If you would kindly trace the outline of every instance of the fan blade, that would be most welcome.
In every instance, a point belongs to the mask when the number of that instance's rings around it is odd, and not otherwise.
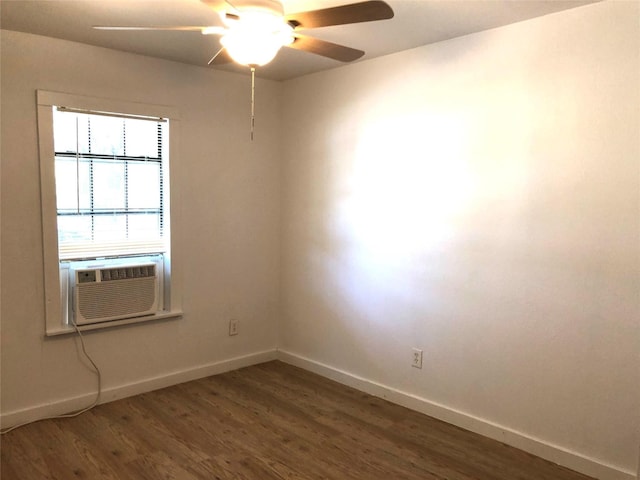
[[[208,63],[208,65],[221,65],[231,63],[234,61],[229,55],[225,48],[221,48]]]
[[[292,48],[312,53],[343,62],[351,62],[363,56],[365,52],[363,51],[318,39],[311,37],[296,34],[294,42],[285,46]]]
[[[335,7],[291,14],[285,16],[285,20],[295,27],[302,28],[314,28],[338,25],[366,22],[393,18],[394,15],[393,11],[389,5],[383,1],[365,1],[357,3]]]
[[[200,26],[93,26],[94,29],[100,30],[139,31],[201,31],[205,29],[216,28],[220,28],[224,30],[222,27]]]

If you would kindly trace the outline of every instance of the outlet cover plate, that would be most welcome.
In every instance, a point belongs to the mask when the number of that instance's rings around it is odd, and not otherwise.
[[[423,358],[423,350],[417,348],[413,348],[412,351],[412,367],[414,367],[420,369],[422,368]]]
[[[239,335],[238,334],[238,321],[235,319],[231,319],[229,322],[229,336]]]

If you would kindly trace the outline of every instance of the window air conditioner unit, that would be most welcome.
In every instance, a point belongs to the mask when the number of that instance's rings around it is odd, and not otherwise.
[[[95,268],[81,268],[72,270],[69,278],[72,282],[73,294],[72,306],[75,324],[79,326],[153,314],[158,311],[158,277],[157,266],[154,262],[124,265],[105,265]]]

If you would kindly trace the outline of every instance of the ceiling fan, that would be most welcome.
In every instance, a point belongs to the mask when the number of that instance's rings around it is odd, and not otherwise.
[[[393,18],[394,12],[385,1],[373,0],[285,15],[281,0],[225,0],[231,11],[219,12],[224,26],[94,26],[93,28],[103,30],[160,30],[199,31],[203,34],[213,34],[221,36],[220,42],[222,47],[207,64],[223,64],[233,61],[253,68],[267,64],[275,57],[281,47],[289,47],[344,62],[354,61],[364,55],[364,51],[311,37],[299,32],[308,29],[373,21]],[[200,0],[213,8],[219,7],[219,0]]]
[[[234,62],[251,67],[251,141],[254,137],[255,107],[255,69],[270,62],[282,47],[288,47],[345,62],[353,61],[363,56],[364,51],[322,40],[300,33],[301,30],[389,19],[395,15],[388,4],[380,0],[373,0],[285,15],[281,0],[225,0],[232,12],[224,11],[220,13],[223,26],[94,26],[93,28],[103,30],[156,30],[199,31],[203,34],[211,34],[220,35],[221,47],[209,61],[209,66]],[[200,0],[211,7],[218,8],[220,0]]]

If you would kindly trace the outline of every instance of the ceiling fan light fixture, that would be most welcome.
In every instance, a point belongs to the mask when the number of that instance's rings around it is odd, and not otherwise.
[[[221,39],[221,43],[226,49],[230,57],[239,64],[254,66],[261,66],[271,62],[282,46],[291,44],[294,40],[292,27],[286,23],[280,15],[264,10],[256,10],[254,11],[243,11],[241,19],[230,26],[227,32]]]
[[[282,46],[274,42],[264,41],[257,37],[242,36],[229,33],[221,38],[221,43],[226,49],[229,55],[235,62],[243,65],[256,66],[261,66],[266,64],[273,60],[281,47]]]

